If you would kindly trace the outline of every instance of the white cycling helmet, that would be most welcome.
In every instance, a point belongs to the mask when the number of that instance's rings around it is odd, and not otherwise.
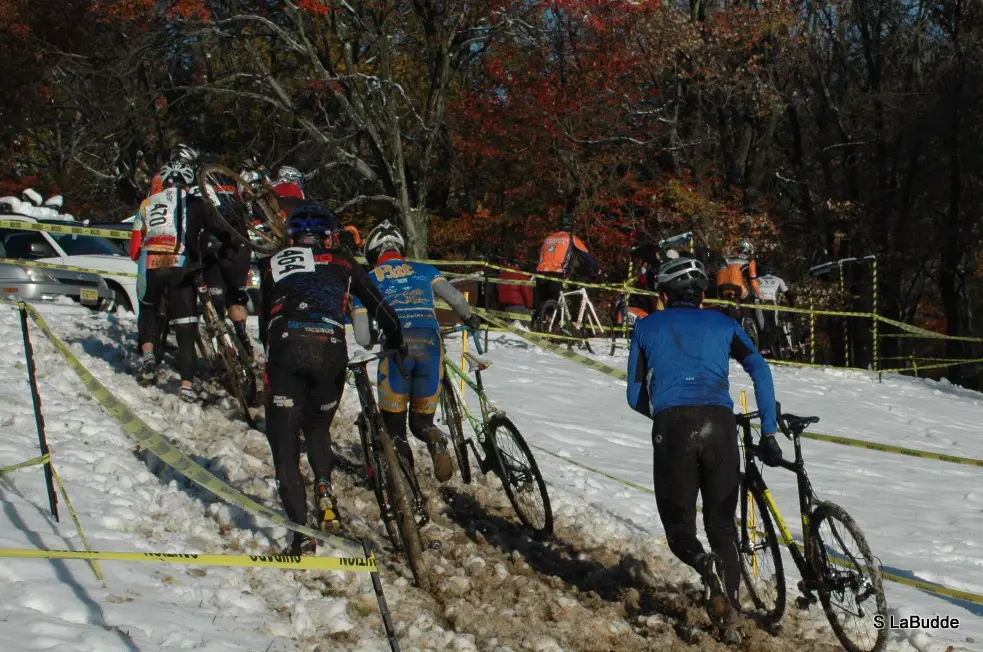
[[[708,278],[703,264],[697,259],[680,257],[667,261],[660,267],[658,277],[658,288],[671,297],[693,299],[705,291],[708,285]]]
[[[179,163],[190,164],[194,162],[200,157],[200,153],[196,149],[184,144],[178,144],[172,151],[170,157],[170,163]]]
[[[289,166],[281,166],[277,173],[277,181],[280,182],[294,183],[303,188],[305,176],[296,168]]]
[[[164,187],[173,186],[187,187],[193,184],[195,179],[194,169],[189,165],[181,162],[172,162],[163,166],[158,173],[158,175]]]
[[[395,250],[401,254],[405,253],[405,240],[399,229],[387,220],[373,228],[366,238],[363,253],[370,266],[374,267],[378,259],[384,252]]]

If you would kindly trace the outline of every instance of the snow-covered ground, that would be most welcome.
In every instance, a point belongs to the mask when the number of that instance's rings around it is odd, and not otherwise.
[[[684,596],[698,580],[666,552],[653,497],[548,455],[536,453],[554,499],[559,543],[542,546],[525,539],[493,514],[476,514],[467,497],[487,498],[482,487],[430,508],[439,512],[428,536],[445,544],[429,556],[443,579],[433,597],[409,586],[397,571],[385,570],[386,591],[404,649],[552,650],[717,649],[707,636],[687,647],[666,623],[691,612]],[[109,589],[104,589],[84,562],[0,560],[0,650],[383,650],[387,648],[367,576],[103,562]],[[93,547],[98,550],[265,553],[282,544],[287,532],[237,513],[138,455],[132,442],[91,398],[58,353],[33,330],[49,444]],[[979,469],[806,440],[804,453],[816,492],[851,511],[886,568],[961,589],[983,594],[983,493]],[[492,398],[509,412],[530,443],[643,486],[651,486],[649,423],[626,408],[623,384],[558,357],[512,336],[493,335],[485,384]],[[814,431],[983,458],[981,395],[931,381],[839,371],[778,368],[775,373],[779,397],[788,412],[821,416]],[[173,377],[160,389],[142,390],[132,379],[133,321],[58,307],[52,327],[101,381],[152,425],[230,484],[270,505],[277,506],[266,438],[214,405],[205,409],[183,405],[173,397]],[[36,468],[0,476],[0,548],[82,548],[62,504],[62,523],[49,519],[42,472]],[[36,437],[16,311],[0,306],[0,467],[37,456]],[[962,626],[956,632],[892,633],[891,650],[983,650],[983,609],[886,582],[889,606],[901,614],[958,616]],[[819,607],[801,615],[792,607],[779,638],[751,631],[751,649],[837,649]],[[660,585],[649,598],[657,607],[636,615],[623,592],[631,557],[645,559]],[[380,539],[371,494],[343,476],[340,481],[356,535]],[[795,478],[769,469],[766,478],[797,535]],[[358,459],[350,427],[356,406],[348,391],[335,430],[343,456]],[[750,386],[736,365],[732,374],[734,397]],[[624,353],[604,361],[623,369]]]

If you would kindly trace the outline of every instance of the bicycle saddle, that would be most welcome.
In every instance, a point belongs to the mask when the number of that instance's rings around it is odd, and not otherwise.
[[[781,419],[786,425],[789,431],[799,434],[810,424],[819,422],[820,418],[815,416],[807,417],[801,417],[790,414],[782,414]]]

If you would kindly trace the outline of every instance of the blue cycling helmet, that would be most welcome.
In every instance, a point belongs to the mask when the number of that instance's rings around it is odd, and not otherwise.
[[[341,230],[341,223],[337,216],[331,211],[322,206],[315,204],[301,205],[292,212],[288,220],[288,234],[291,238],[295,238],[302,234],[307,233],[315,234],[323,237],[327,237]]]

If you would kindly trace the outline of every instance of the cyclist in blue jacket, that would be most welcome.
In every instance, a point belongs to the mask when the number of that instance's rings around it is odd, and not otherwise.
[[[770,465],[781,459],[781,450],[773,435],[777,429],[776,401],[772,376],[767,364],[737,321],[720,312],[700,309],[709,280],[702,263],[690,257],[668,260],[659,270],[658,284],[667,308],[639,321],[633,335],[628,366],[628,402],[634,410],[653,420],[654,482],[657,504],[670,549],[680,560],[699,571],[704,582],[706,606],[712,620],[723,630],[724,641],[733,644],[741,642],[739,606],[740,563],[734,519],[739,497],[740,460],[733,407],[729,389],[729,358],[735,358],[752,378],[762,425],[762,457]],[[704,525],[712,552],[707,553],[696,536],[696,505],[698,493],[702,494]]]

